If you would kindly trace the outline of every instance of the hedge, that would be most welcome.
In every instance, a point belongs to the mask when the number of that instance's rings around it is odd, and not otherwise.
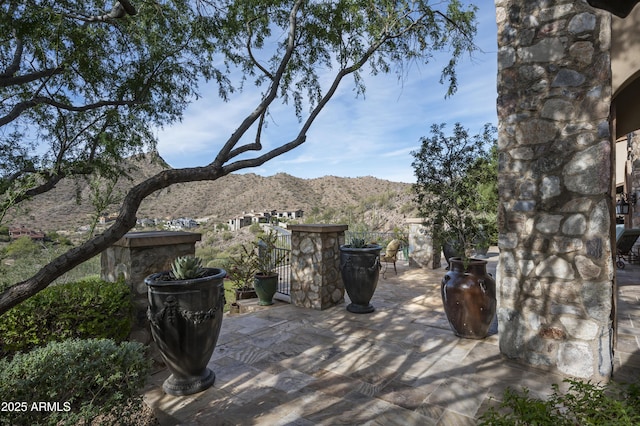
[[[96,278],[81,281],[51,286],[0,316],[0,355],[6,356],[18,351],[25,352],[35,347],[44,345],[51,341],[60,341],[72,338],[107,338],[119,341],[126,339],[131,330],[133,311],[133,303],[129,287],[123,282],[109,283]]]
[[[36,348],[28,353],[18,353],[10,360],[0,358],[0,401],[3,405],[0,425],[65,425],[90,424],[98,418],[97,424],[135,424],[135,415],[141,405],[140,391],[150,370],[143,345],[136,342],[123,342],[119,344],[110,339],[71,339],[61,342],[52,342],[43,347]]]

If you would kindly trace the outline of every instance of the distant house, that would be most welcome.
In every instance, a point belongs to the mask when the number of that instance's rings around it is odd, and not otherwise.
[[[105,225],[106,223],[114,221],[117,219],[118,215],[117,213],[108,213],[110,214],[105,214],[100,216],[99,218],[99,222],[101,225]]]
[[[269,223],[271,216],[271,212],[258,212],[252,211],[250,212],[243,212],[242,214],[228,220],[228,224],[230,227],[230,229],[236,231],[243,227],[248,226],[254,223]]]
[[[23,226],[18,227],[9,227],[9,235],[12,240],[15,240],[22,237],[30,237],[34,241],[44,241],[46,235],[42,231],[38,231],[27,228]]]
[[[177,219],[169,220],[166,224],[167,228],[175,230],[184,229],[188,229],[193,228],[199,226],[196,220],[189,218],[179,218]]]
[[[285,219],[292,219],[301,218],[303,215],[303,210],[281,211],[276,210],[261,212],[256,212],[252,210],[251,212],[245,212],[233,218],[229,219],[228,224],[231,230],[236,231],[243,227],[256,223],[267,223],[271,222],[272,218]]]
[[[302,218],[303,216],[303,210],[297,209],[299,210],[285,211],[276,211],[275,213],[276,217],[280,218],[293,219]]]

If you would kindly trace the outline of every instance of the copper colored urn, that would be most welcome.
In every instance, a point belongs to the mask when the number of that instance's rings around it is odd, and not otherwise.
[[[441,293],[445,312],[450,325],[454,333],[459,337],[475,339],[482,339],[487,336],[496,313],[496,282],[486,270],[487,260],[470,259],[465,262],[460,258],[452,257],[450,261],[450,269],[442,279],[441,288]]]

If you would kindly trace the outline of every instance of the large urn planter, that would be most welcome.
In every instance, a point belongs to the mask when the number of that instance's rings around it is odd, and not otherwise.
[[[212,386],[215,380],[215,374],[207,367],[217,342],[221,327],[225,302],[223,281],[227,272],[219,268],[203,268],[204,272],[202,278],[172,280],[168,271],[150,275],[145,280],[148,290],[149,307],[148,312],[152,335],[171,374],[163,384],[163,390],[168,394],[177,396],[194,394]]]
[[[257,296],[259,300],[257,305],[264,306],[273,305],[273,298],[277,290],[279,274],[277,273],[271,273],[269,274],[256,274],[254,277],[254,288]]]
[[[487,336],[496,312],[496,282],[486,270],[487,260],[469,259],[464,261],[460,258],[452,257],[450,261],[450,268],[443,278],[441,285],[441,292],[445,313],[453,332],[460,337],[474,339],[482,339]]]
[[[345,289],[351,301],[351,302],[346,308],[349,312],[356,313],[368,313],[372,312],[376,309],[370,302],[377,286],[381,266],[380,263],[380,252],[382,247],[379,245],[370,245],[363,247],[353,247],[350,245],[340,245],[340,265],[341,275]]]

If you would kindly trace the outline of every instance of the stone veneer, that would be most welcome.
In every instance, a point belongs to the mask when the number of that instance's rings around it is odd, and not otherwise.
[[[409,227],[408,239],[409,249],[409,265],[413,267],[418,267],[435,269],[441,267],[441,250],[434,250],[432,237],[430,232],[424,224],[424,219],[418,218],[408,218],[404,221]]]
[[[612,171],[612,145],[609,118],[611,97],[610,38],[610,14],[590,8],[585,1],[563,0],[495,0],[498,27],[498,46],[499,190],[500,200],[499,221],[498,312],[500,349],[503,354],[527,364],[551,369],[574,377],[607,380],[611,374],[615,315],[613,301],[615,294],[612,243],[613,220]]]
[[[197,233],[165,231],[152,231],[148,232],[134,232],[128,233],[120,240],[103,252],[101,256],[101,278],[106,281],[114,282],[122,276],[132,291],[136,312],[136,320],[133,326],[132,339],[147,344],[151,342],[151,337],[146,317],[148,302],[147,287],[143,280],[150,274],[169,270],[172,262],[176,257],[195,254],[195,242],[201,240],[201,234]]]
[[[344,302],[344,287],[340,272],[340,245],[344,244],[344,232],[348,229],[348,225],[291,225],[287,228],[291,231],[291,303],[298,306],[320,310],[326,309]]]

